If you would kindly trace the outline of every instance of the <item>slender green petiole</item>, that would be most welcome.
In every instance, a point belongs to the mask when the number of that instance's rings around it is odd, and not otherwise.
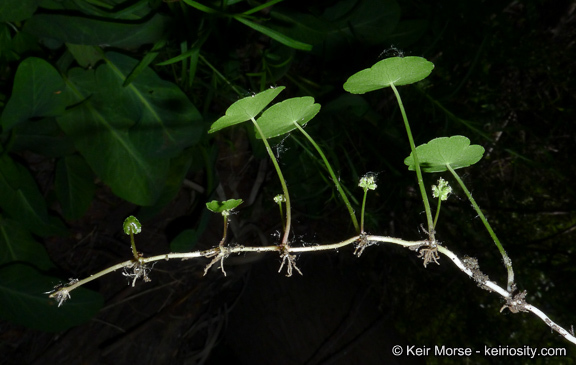
[[[130,236],[132,251],[135,261],[139,259],[139,255],[135,245],[134,234],[132,230],[130,232]]]
[[[224,228],[223,235],[222,239],[219,244],[219,247],[223,247],[224,244],[226,240],[227,235],[228,221],[228,215],[231,213],[228,211],[223,211],[222,214],[224,222]]]
[[[441,201],[443,201],[439,198],[436,212],[433,224],[434,228],[435,229],[439,215],[441,206]]]
[[[364,224],[365,206],[367,194],[367,189],[365,189],[363,198],[361,212],[360,231],[362,234],[364,231]]]
[[[325,155],[318,144],[314,141],[312,137],[306,132],[304,130],[298,123],[294,122],[294,124],[300,131],[310,142],[315,148],[321,157],[340,195],[348,210],[353,224],[357,233],[364,231],[359,227],[357,219],[355,215],[354,210],[346,195],[339,182],[334,172]]]
[[[277,172],[282,187],[286,205],[286,217],[284,230],[284,234],[282,239],[281,244],[286,246],[288,243],[289,234],[291,225],[291,210],[290,199],[286,183],[281,170],[272,150],[260,127],[253,117],[251,119],[264,144],[269,155]]]
[[[366,175],[361,178],[358,186],[363,187],[364,193],[362,204],[361,213],[360,232],[361,234],[365,233],[364,228],[364,222],[365,206],[367,195],[368,190],[375,190],[377,186],[375,182],[375,176],[371,173]]]
[[[278,194],[275,198],[274,196],[274,201],[278,204],[280,213],[280,215],[282,222],[283,230],[285,230],[284,213],[283,214],[282,204],[286,202],[286,201],[285,197],[282,194]]]
[[[420,190],[424,206],[427,219],[429,239],[431,242],[435,242],[434,231],[434,223],[432,217],[431,209],[424,184],[421,170],[416,151],[416,149],[413,138],[408,120],[400,95],[397,90],[393,83],[391,83],[390,86],[395,94],[398,102],[401,113],[403,118],[409,141],[410,146],[414,161],[415,169],[417,176],[418,183]]]
[[[463,182],[455,171],[450,165],[446,165],[448,169],[452,174],[461,187],[473,206],[493,240],[501,254],[503,258],[504,264],[507,270],[508,274],[508,279],[507,288],[508,292],[512,293],[515,289],[514,278],[514,274],[511,261],[499,240],[485,217],[478,205],[475,201],[471,194],[466,187]]]
[[[125,219],[123,225],[123,229],[126,234],[130,236],[132,252],[135,260],[139,260],[140,257],[135,245],[134,234],[137,234],[141,232],[141,225],[137,218],[131,215]]]

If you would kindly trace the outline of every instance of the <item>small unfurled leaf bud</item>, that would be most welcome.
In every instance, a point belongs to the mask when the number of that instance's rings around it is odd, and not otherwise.
[[[137,234],[141,232],[141,224],[136,217],[132,216],[127,217],[124,222],[123,224],[123,228],[124,232],[128,235],[133,234]]]

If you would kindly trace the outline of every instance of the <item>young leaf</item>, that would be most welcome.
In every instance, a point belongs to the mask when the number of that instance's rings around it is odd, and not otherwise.
[[[230,211],[237,207],[244,202],[243,201],[242,199],[232,199],[225,201],[221,202],[215,200],[208,203],[206,203],[207,208],[211,211],[215,213],[222,213],[226,211]]]
[[[423,58],[410,56],[411,57],[396,57],[385,59],[376,63],[370,68],[360,71],[349,77],[343,87],[347,91],[354,94],[361,94],[383,88],[388,87],[392,84],[396,86],[411,84],[422,80],[430,74],[434,67],[432,63]]]
[[[225,115],[212,124],[211,128],[207,133],[213,133],[221,129],[237,124],[241,123],[256,117],[261,112],[285,87],[281,86],[281,87],[272,88],[251,96],[239,100],[232,104],[227,110]]]
[[[319,112],[321,105],[314,102],[314,98],[310,97],[300,97],[298,98],[292,98],[276,104],[265,111],[257,121],[265,138],[272,138],[289,132],[297,128],[295,123],[302,125],[306,124],[310,120]],[[260,134],[256,134],[257,139],[261,138]]]
[[[127,217],[123,223],[123,228],[124,232],[128,235],[132,234],[136,234],[140,233],[142,228],[141,224],[137,218],[131,215],[132,216]]]
[[[477,145],[470,145],[470,140],[463,136],[453,136],[451,137],[443,137],[434,139],[426,144],[421,145],[416,148],[419,163],[423,172],[442,172],[448,170],[446,166],[450,165],[454,170],[472,165],[481,159],[484,152],[484,147]],[[414,162],[412,154],[403,161],[409,168],[409,170],[415,170]]]

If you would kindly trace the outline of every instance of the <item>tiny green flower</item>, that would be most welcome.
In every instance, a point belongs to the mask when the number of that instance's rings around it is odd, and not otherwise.
[[[449,183],[442,178],[441,177],[438,181],[438,185],[433,185],[432,188],[433,197],[435,198],[439,198],[443,201],[447,200],[449,194],[452,193],[452,189],[449,185]]]
[[[132,216],[127,217],[124,222],[123,224],[123,228],[124,232],[128,235],[133,234],[137,234],[141,232],[141,224],[136,217]]]
[[[282,194],[278,194],[278,195],[274,197],[274,202],[278,204],[280,204],[287,201],[286,200],[286,199],[284,195]]]
[[[359,186],[366,190],[371,189],[369,190],[374,190],[377,188],[377,184],[375,182],[375,176],[372,174],[367,174],[360,179]]]

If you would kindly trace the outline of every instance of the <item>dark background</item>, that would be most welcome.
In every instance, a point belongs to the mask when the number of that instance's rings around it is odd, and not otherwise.
[[[527,301],[543,310],[551,319],[568,330],[576,321],[574,310],[576,271],[574,189],[576,145],[574,98],[576,1],[398,1],[406,36],[375,41],[353,37],[318,44],[312,52],[293,51],[236,22],[198,12],[180,2],[162,3],[156,10],[174,17],[173,41],[192,35],[184,31],[188,22],[203,20],[215,28],[201,52],[240,89],[258,92],[260,79],[252,75],[265,69],[266,56],[293,57],[268,84],[287,85],[286,96],[312,95],[324,108],[306,130],[324,146],[344,185],[360,200],[361,196],[355,182],[366,172],[378,173],[378,189],[369,195],[366,226],[370,233],[417,240],[426,237],[419,227],[425,220],[414,175],[402,163],[410,152],[394,95],[389,88],[364,95],[362,101],[348,98],[341,86],[349,76],[391,55],[422,56],[436,64],[433,73],[420,85],[400,88],[417,145],[439,136],[464,135],[487,150],[482,161],[460,174],[489,219],[514,264],[519,289],[528,291]],[[566,347],[568,358],[536,358],[530,362],[574,364],[574,346],[552,331],[533,314],[501,312],[502,299],[483,290],[445,258],[424,268],[414,252],[389,244],[368,247],[360,258],[355,258],[352,246],[335,252],[301,255],[296,262],[304,275],[287,278],[277,272],[281,260],[274,254],[236,256],[225,261],[226,277],[215,267],[202,277],[206,260],[158,262],[150,275],[152,282],[130,287],[120,273],[110,274],[90,287],[105,296],[105,306],[89,323],[58,333],[46,333],[6,322],[0,324],[2,336],[0,362],[8,364],[136,364],[314,364],[463,363],[461,357],[391,357],[392,345],[467,347],[477,351],[489,347]],[[265,178],[252,204],[232,217],[231,241],[246,245],[275,243],[282,226],[271,198],[281,190],[261,147],[242,126],[206,138],[204,143],[212,149],[213,171],[227,198],[248,199],[262,167]],[[121,223],[128,214],[139,215],[139,207],[117,198],[101,183],[85,217],[68,223],[70,236],[48,238],[44,243],[62,278],[86,276],[129,258],[128,240],[121,232]],[[275,141],[294,204],[295,244],[339,242],[355,234],[325,172],[303,148],[304,140],[296,136]],[[500,256],[464,194],[454,184],[455,192],[443,206],[437,238],[457,254],[476,257],[484,273],[504,287],[505,273]],[[163,211],[146,221],[136,243],[146,255],[169,252],[169,242],[184,228],[197,228],[205,202],[219,197],[183,189]],[[209,122],[221,116],[236,97],[226,84],[211,87],[208,67],[202,68],[191,87],[182,86]],[[321,16],[334,2],[285,1],[273,7],[269,22],[283,29],[276,14]],[[220,219],[211,220],[194,249],[206,249],[218,244],[222,229]],[[468,360],[476,364],[525,363],[527,358],[474,356]],[[205,187],[210,172],[204,167],[192,166],[187,178]],[[35,154],[22,152],[22,159],[34,165]],[[57,58],[59,50],[42,49],[43,55]],[[372,0],[373,13],[385,11],[380,3]],[[147,50],[126,50],[136,59]],[[171,80],[170,72],[157,66],[157,72]],[[438,175],[426,175],[426,182],[433,185]],[[54,168],[44,159],[44,169]],[[237,9],[250,8],[242,2]]]

